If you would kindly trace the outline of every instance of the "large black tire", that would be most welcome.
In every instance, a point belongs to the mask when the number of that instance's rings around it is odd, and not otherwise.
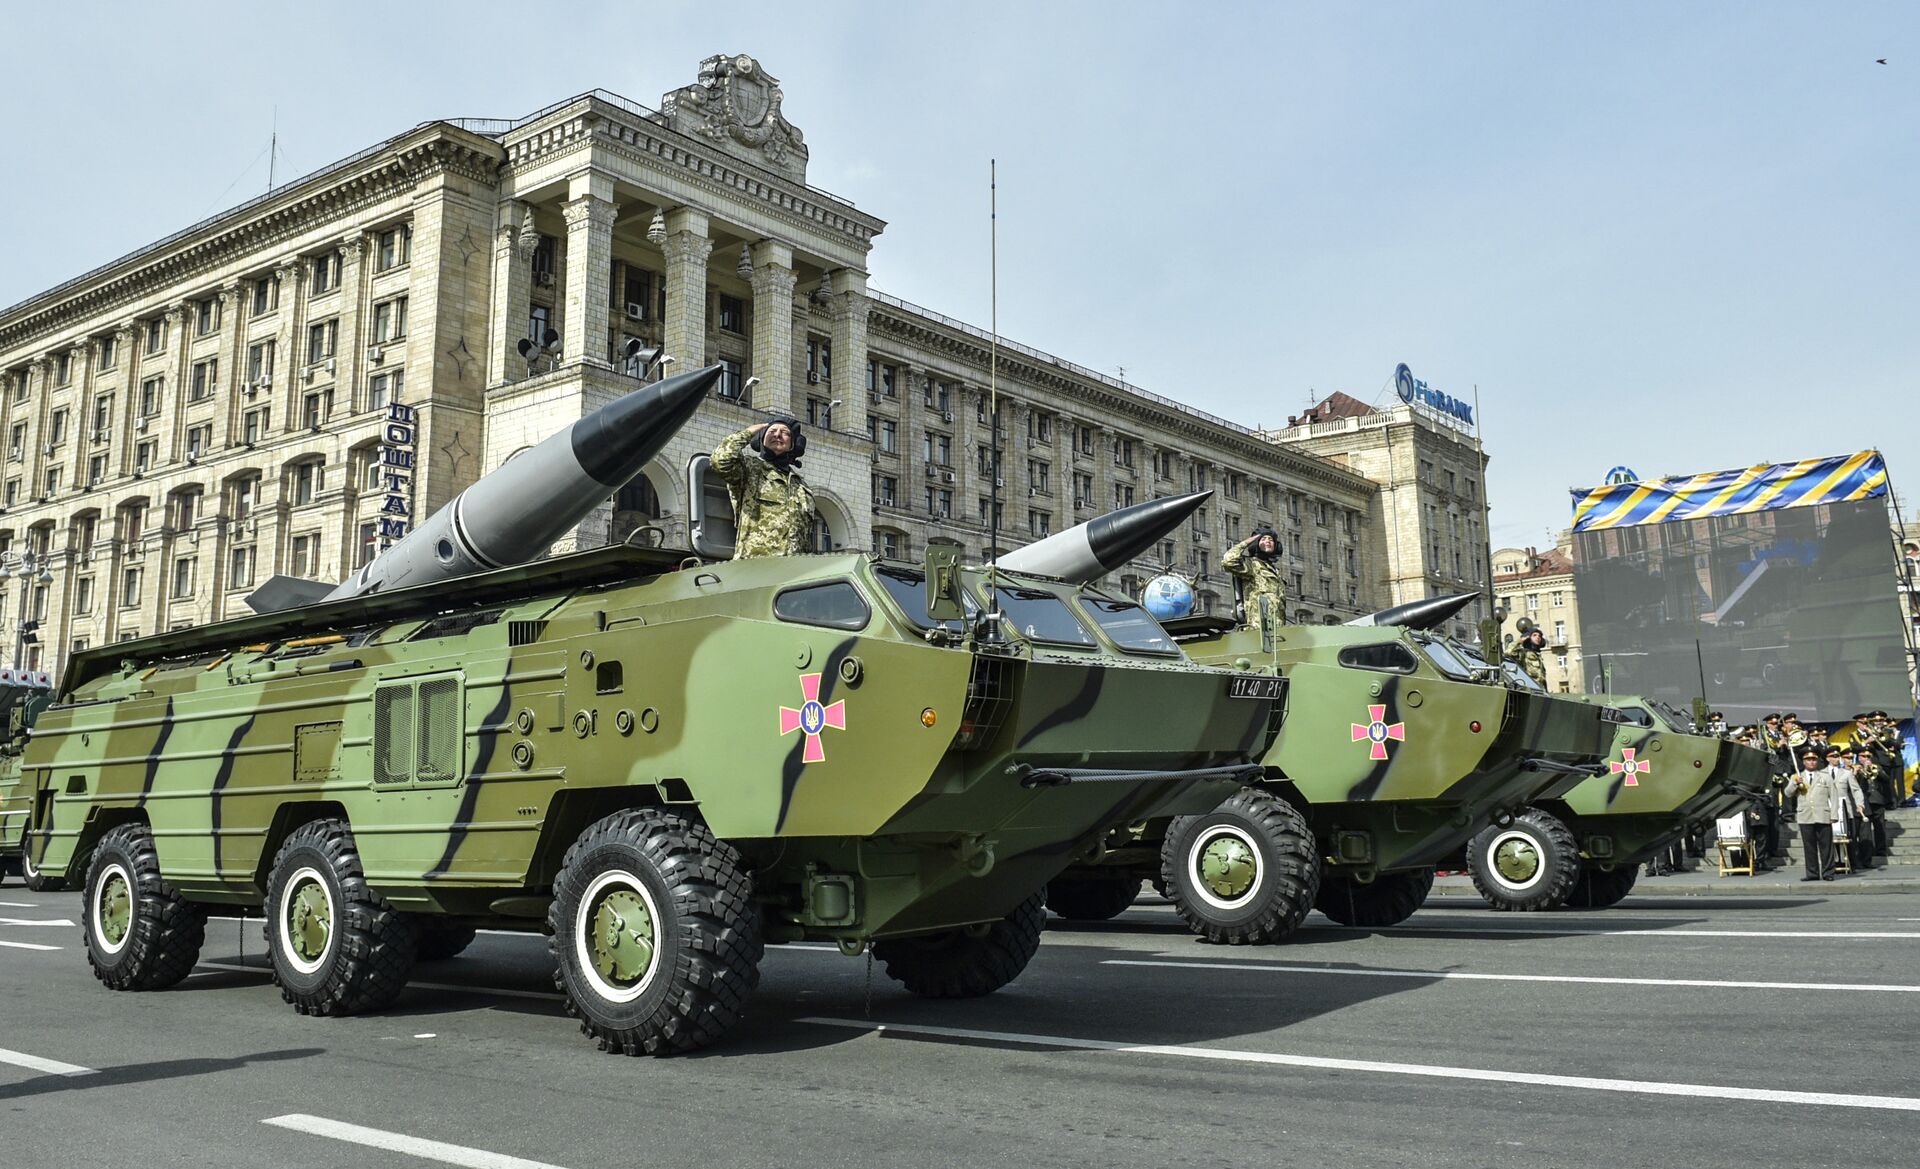
[[[739,1022],[758,979],[763,948],[758,910],[751,897],[751,880],[736,850],[699,824],[665,809],[649,808],[617,812],[589,826],[566,852],[548,915],[556,984],[567,996],[567,1007],[603,1051],[636,1055],[667,1055],[695,1050],[719,1041]]]
[[[23,842],[25,849],[19,859],[23,882],[29,890],[36,892],[52,892],[64,890],[68,887],[64,878],[46,874],[33,863],[30,853],[31,842]]]
[[[1633,889],[1639,872],[1638,866],[1628,865],[1606,871],[1582,865],[1564,904],[1571,908],[1596,909],[1608,907],[1618,903]]]
[[[391,1003],[404,990],[416,959],[417,931],[411,916],[393,908],[367,886],[349,824],[330,818],[302,825],[288,835],[271,866],[266,894],[264,931],[274,979],[284,999],[303,1015],[336,1016],[376,1010]]]
[[[460,926],[446,926],[435,924],[433,918],[416,918],[418,934],[416,952],[418,961],[439,961],[453,958],[465,951],[477,937],[474,927]]]
[[[1468,869],[1474,885],[1492,908],[1503,911],[1534,911],[1556,909],[1566,902],[1579,870],[1578,845],[1570,829],[1555,816],[1535,808],[1527,808],[1505,826],[1492,825],[1473,838],[1467,849]]]
[[[1048,884],[1045,893],[1045,907],[1063,918],[1076,921],[1107,921],[1131,907],[1139,894],[1141,879],[1137,877],[1089,877],[1057,878]]]
[[[1384,928],[1404,922],[1423,904],[1431,890],[1435,875],[1432,868],[1379,874],[1372,882],[1364,884],[1342,875],[1329,873],[1323,875],[1314,906],[1339,925],[1367,928]]]
[[[1177,911],[1192,931],[1213,944],[1265,944],[1281,941],[1298,929],[1319,893],[1321,871],[1312,830],[1301,813],[1286,801],[1258,789],[1242,789],[1206,815],[1176,817],[1169,825],[1161,850],[1161,878]]]
[[[126,824],[108,831],[95,848],[89,864],[84,900],[84,926],[88,961],[96,977],[112,990],[158,990],[177,984],[192,971],[204,941],[206,909],[188,901],[163,880],[151,832],[145,824]]]
[[[950,999],[980,997],[1002,988],[1020,974],[1037,951],[1044,926],[1043,895],[1035,893],[1003,918],[982,929],[957,929],[929,935],[884,940],[873,943],[872,955],[882,963],[887,976],[901,983],[910,992],[921,997]]]

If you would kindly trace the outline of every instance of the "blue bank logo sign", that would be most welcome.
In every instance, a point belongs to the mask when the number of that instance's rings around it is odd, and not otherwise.
[[[1636,482],[1640,480],[1638,474],[1624,465],[1620,465],[1613,468],[1606,473],[1605,482],[1610,485],[1617,485]]]
[[[1410,405],[1417,403],[1425,405],[1446,416],[1467,425],[1473,425],[1473,406],[1444,393],[1433,389],[1425,381],[1414,378],[1407,363],[1401,363],[1396,366],[1394,376],[1396,391],[1401,400]]]

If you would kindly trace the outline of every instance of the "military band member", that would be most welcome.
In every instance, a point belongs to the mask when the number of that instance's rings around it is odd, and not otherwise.
[[[1254,529],[1252,535],[1227,551],[1221,559],[1221,568],[1241,585],[1246,624],[1257,631],[1264,631],[1263,621],[1270,619],[1275,627],[1285,622],[1286,592],[1279,565],[1281,547],[1277,532],[1262,524]]]
[[[1544,654],[1547,643],[1545,633],[1537,626],[1533,626],[1505,653],[1505,658],[1518,664],[1525,673],[1543,688],[1548,688]]]
[[[814,524],[814,506],[811,493],[799,472],[799,460],[807,445],[797,419],[782,417],[727,436],[712,453],[710,469],[727,484],[735,516],[736,534],[734,559],[774,555],[787,555],[809,550]]]

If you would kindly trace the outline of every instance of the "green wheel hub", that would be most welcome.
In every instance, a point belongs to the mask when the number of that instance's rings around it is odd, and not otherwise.
[[[1259,875],[1258,858],[1253,849],[1237,836],[1222,832],[1209,840],[1201,850],[1197,867],[1199,880],[1210,893],[1223,900],[1233,900],[1244,896],[1256,883]]]
[[[622,886],[612,886],[588,908],[591,929],[589,950],[594,970],[611,986],[623,990],[636,986],[644,980],[652,966],[655,953],[655,921],[647,903],[636,890]]]
[[[116,869],[104,880],[98,896],[98,913],[100,933],[110,947],[118,948],[123,942],[131,926],[133,903],[132,891],[124,874]]]
[[[1494,850],[1492,860],[1495,868],[1502,878],[1517,885],[1523,885],[1532,880],[1539,872],[1542,861],[1538,848],[1531,842],[1520,838],[1508,838],[1500,842]]]
[[[333,930],[333,917],[331,903],[320,880],[309,878],[300,882],[286,899],[286,934],[293,953],[304,963],[318,963],[328,950]]]

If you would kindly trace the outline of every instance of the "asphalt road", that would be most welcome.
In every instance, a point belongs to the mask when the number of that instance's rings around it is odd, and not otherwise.
[[[214,921],[199,973],[171,992],[116,995],[94,982],[83,956],[76,894],[29,894],[12,882],[0,890],[0,1158],[3,1166],[530,1166],[1326,1165],[1440,1166],[1914,1164],[1920,1114],[1920,896],[1632,899],[1609,911],[1510,917],[1461,899],[1438,899],[1403,927],[1379,933],[1337,928],[1315,914],[1295,944],[1257,949],[1206,946],[1187,937],[1164,904],[1147,903],[1097,928],[1054,923],[1028,972],[997,996],[960,1004],[912,999],[864,963],[828,949],[770,948],[752,1017],[725,1046],[689,1058],[633,1059],[599,1054],[562,1012],[548,980],[544,938],[488,934],[457,960],[421,966],[398,1005],[378,1015],[327,1021],[296,1016],[264,975],[258,922]]]

